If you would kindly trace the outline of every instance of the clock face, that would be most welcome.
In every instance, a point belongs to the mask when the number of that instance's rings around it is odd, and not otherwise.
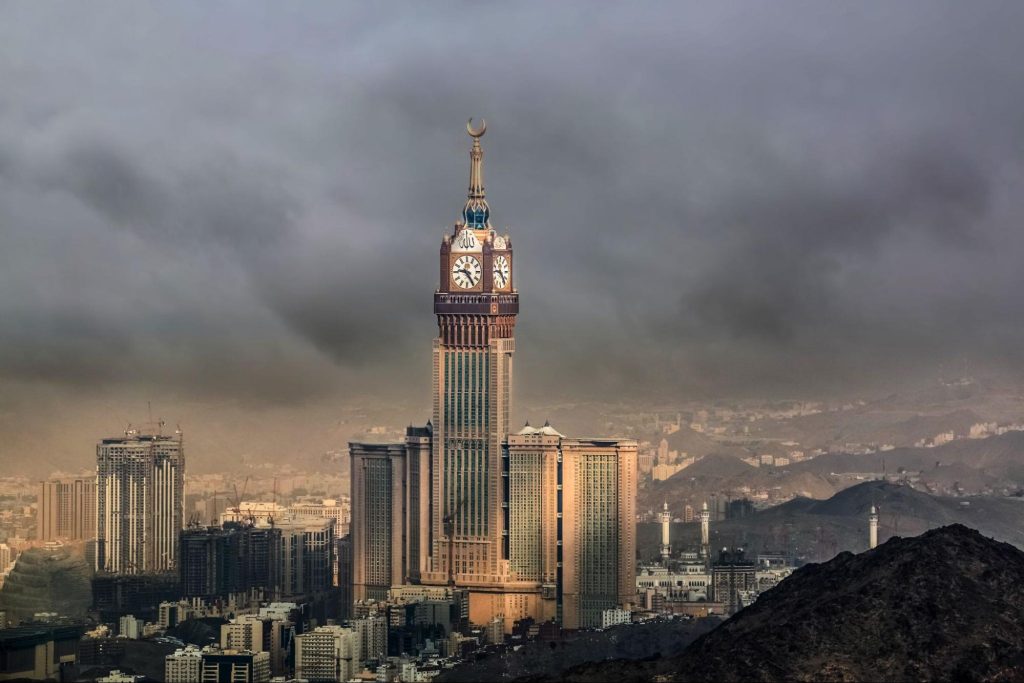
[[[481,275],[481,266],[479,261],[476,257],[468,255],[464,255],[456,259],[452,267],[452,279],[457,286],[463,289],[468,289],[475,286],[480,281]]]
[[[493,265],[493,273],[494,283],[497,288],[504,288],[508,286],[510,277],[510,267],[508,259],[505,255],[499,255],[495,257]]]

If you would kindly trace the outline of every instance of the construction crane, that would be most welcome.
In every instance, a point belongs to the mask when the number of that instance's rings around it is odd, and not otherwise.
[[[277,507],[277,500],[278,478],[274,476],[273,481],[273,492],[271,512],[268,516],[268,522],[270,527],[273,528],[274,526],[274,519],[273,514]]]
[[[235,509],[235,513],[238,517],[238,521],[242,521],[242,512],[241,505],[242,499],[245,495],[249,479],[249,476],[246,476],[243,486],[241,495],[240,495],[236,484],[232,484],[234,495],[233,501]]]
[[[466,501],[464,496],[458,503],[453,511],[448,512],[443,519],[443,523],[444,531],[447,537],[448,545],[448,586],[453,589],[455,585],[454,576],[454,551],[455,519],[458,515]]]

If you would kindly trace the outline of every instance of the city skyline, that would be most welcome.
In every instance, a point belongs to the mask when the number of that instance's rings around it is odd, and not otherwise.
[[[417,285],[431,274],[424,260],[451,214],[442,200],[465,185],[457,170],[431,161],[457,154],[461,141],[449,122],[476,114],[498,126],[488,146],[505,164],[494,172],[496,224],[527,243],[522,274],[534,314],[519,332],[538,351],[518,358],[523,398],[565,397],[569,383],[627,398],[826,393],[971,369],[1019,372],[1020,328],[1014,183],[1020,168],[1020,77],[1008,33],[1021,9],[1008,5],[980,15],[955,4],[925,14],[908,5],[861,13],[848,8],[611,8],[602,20],[559,7],[542,23],[524,8],[441,9],[429,25],[462,25],[490,39],[489,47],[470,60],[440,31],[416,31],[413,10],[387,17],[363,11],[212,13],[194,6],[53,12],[30,6],[7,8],[0,69],[12,97],[2,116],[0,274],[0,382],[4,387],[0,434],[14,460],[45,413],[81,416],[83,394],[108,402],[102,434],[123,427],[151,399],[169,419],[223,405],[227,415],[262,410],[267,433],[289,429],[288,406],[326,407],[430,385],[415,338],[432,324]],[[117,26],[165,26],[146,38]],[[404,420],[421,420],[427,404],[407,407]],[[198,438],[218,424],[188,425]]]
[[[0,679],[139,681],[596,681],[1024,679],[1024,409],[1024,69],[1024,6],[933,2],[821,4],[538,2],[351,5],[324,2],[148,5],[102,0],[87,5],[3,4],[0,16],[0,362]]]

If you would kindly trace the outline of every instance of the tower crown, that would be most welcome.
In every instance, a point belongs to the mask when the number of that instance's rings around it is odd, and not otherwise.
[[[463,209],[462,216],[466,227],[479,230],[490,228],[489,219],[490,209],[485,197],[485,193],[483,181],[483,152],[479,139],[486,133],[486,121],[482,119],[480,129],[472,129],[472,117],[467,123],[467,132],[473,139],[473,145],[470,152],[471,161],[468,197]]]

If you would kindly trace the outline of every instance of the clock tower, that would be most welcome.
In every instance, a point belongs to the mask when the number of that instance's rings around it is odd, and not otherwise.
[[[473,593],[501,593],[509,568],[503,552],[503,516],[502,442],[508,432],[515,322],[518,311],[518,295],[514,287],[512,246],[508,235],[499,235],[492,227],[483,182],[483,152],[480,141],[486,130],[486,122],[474,130],[471,119],[466,128],[472,139],[468,198],[450,234],[445,234],[440,247],[439,286],[433,297],[439,332],[433,343],[433,436],[432,441],[428,556],[419,563],[422,583],[463,586]]]
[[[514,623],[528,616],[540,624],[554,619],[569,629],[601,626],[603,611],[635,601],[636,442],[625,438],[571,439],[548,425],[509,430],[515,326],[519,308],[511,240],[493,229],[484,189],[482,140],[487,124],[474,129],[471,119],[466,128],[472,140],[468,196],[459,218],[442,238],[439,253],[439,280],[433,303],[438,326],[432,353],[432,419],[423,427],[408,426],[404,443],[350,443],[352,594],[355,601],[449,596],[464,609],[467,598],[469,623],[510,632]]]

